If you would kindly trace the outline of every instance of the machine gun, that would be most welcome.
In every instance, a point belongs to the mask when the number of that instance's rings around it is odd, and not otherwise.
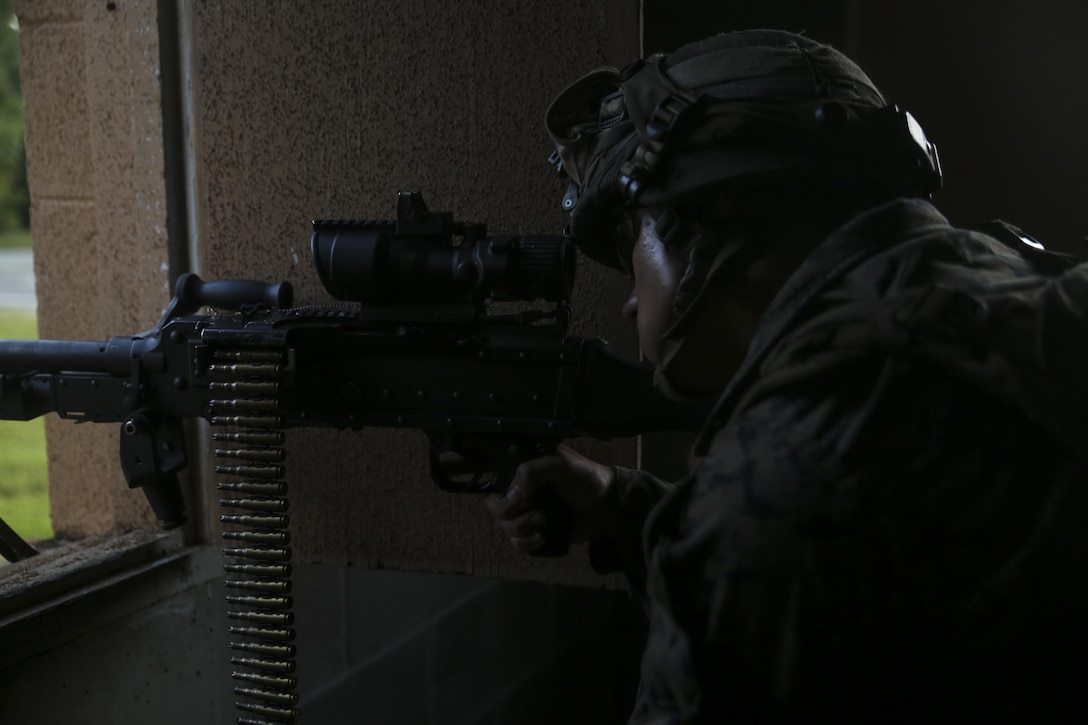
[[[284,462],[285,430],[304,426],[416,428],[428,435],[431,478],[446,491],[480,493],[505,490],[521,462],[552,452],[563,439],[579,436],[607,439],[655,431],[698,429],[706,410],[672,403],[653,390],[651,368],[613,353],[603,341],[567,335],[576,258],[568,240],[557,236],[488,236],[484,225],[454,222],[450,212],[430,212],[419,194],[406,192],[398,196],[396,221],[314,221],[310,248],[317,273],[329,295],[352,306],[292,308],[292,286],[243,280],[203,281],[192,273],[178,278],[174,298],[155,327],[147,333],[96,341],[0,341],[0,419],[28,420],[52,412],[75,421],[119,424],[121,465],[129,486],[142,489],[163,528],[183,525],[185,510],[178,474],[188,462],[182,421],[202,417],[212,425],[223,492],[225,537],[243,546],[225,549],[228,570],[245,578],[227,582],[248,592],[230,600],[248,610],[228,615],[260,626],[231,627],[232,632],[258,640],[239,647],[271,657],[244,663],[258,671],[235,676],[263,688],[243,710],[290,722],[294,677],[286,675],[290,617],[289,540]],[[565,554],[569,536],[558,501],[543,501],[551,523],[545,554]],[[0,521],[0,553],[13,560],[35,552]],[[451,476],[443,458],[452,455],[461,462],[461,473]],[[511,311],[497,311],[500,302],[531,302],[538,306],[510,305]]]

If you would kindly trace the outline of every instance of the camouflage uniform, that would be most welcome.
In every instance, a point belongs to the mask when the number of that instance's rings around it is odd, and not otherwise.
[[[692,475],[672,486],[641,472],[620,470],[610,504],[624,513],[627,539],[611,543],[633,583],[649,602],[650,630],[642,666],[642,686],[631,723],[719,722],[727,719],[904,721],[941,720],[1067,720],[1088,710],[1079,689],[1088,669],[1088,624],[1082,612],[1088,599],[1088,493],[1084,461],[1017,407],[965,381],[936,361],[876,347],[849,330],[864,329],[885,301],[922,284],[979,293],[1026,284],[1038,277],[1023,257],[987,235],[954,229],[927,201],[898,200],[864,213],[829,237],[788,281],[762,320],[744,365],[729,385],[696,448],[706,454]],[[593,553],[598,568],[608,568],[608,547],[597,546]]]

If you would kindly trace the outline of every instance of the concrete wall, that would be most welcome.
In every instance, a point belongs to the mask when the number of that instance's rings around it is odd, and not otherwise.
[[[298,623],[301,710],[305,722],[383,725],[410,723],[508,723],[512,725],[602,725],[626,723],[637,687],[637,666],[644,637],[644,613],[623,593],[536,583],[306,566],[296,576],[300,612],[306,614]]]
[[[167,249],[157,35],[153,0],[127,3],[48,1],[16,3],[20,23],[21,69],[26,109],[27,161],[38,299],[39,333],[42,338],[96,340],[149,328],[168,300]],[[111,426],[74,426],[50,416],[47,420],[51,504],[54,530],[59,538],[77,538],[145,526],[151,520],[143,496],[125,488],[117,459],[117,431]]]
[[[193,122],[191,166],[195,173],[193,256],[205,276],[291,280],[299,304],[330,302],[312,269],[308,251],[311,218],[393,218],[398,190],[420,190],[433,210],[451,210],[459,220],[485,221],[491,231],[556,233],[564,223],[558,203],[564,185],[547,170],[542,116],[552,97],[587,68],[603,64],[608,23],[615,22],[605,2],[434,3],[421,0],[374,0],[364,3],[311,3],[301,18],[295,2],[193,2],[186,18]],[[290,434],[289,457],[293,490],[301,492],[292,504],[296,551],[302,560],[322,563],[549,580],[600,586],[601,579],[587,570],[584,557],[527,561],[500,539],[475,498],[443,494],[428,480],[425,438],[415,432],[368,430],[358,434],[308,430]],[[608,299],[603,272],[585,265],[577,286],[575,333],[610,337],[619,304]],[[629,47],[635,47],[636,27],[631,24]],[[620,459],[633,462],[633,447]]]
[[[567,723],[594,725],[625,722],[637,682],[632,668],[642,642],[642,613],[619,593],[542,584],[478,580],[474,578],[303,566],[296,575],[298,667],[301,721],[325,725],[488,722],[524,725]],[[224,587],[213,577],[217,556],[211,553],[177,558],[165,567],[98,591],[82,590],[61,611],[39,616],[28,612],[22,625],[33,633],[7,639],[0,655],[0,721],[10,725],[132,723],[176,724],[232,722],[235,717],[223,609]],[[9,633],[6,613],[0,611],[0,632]],[[11,645],[17,638],[22,657],[12,657]]]

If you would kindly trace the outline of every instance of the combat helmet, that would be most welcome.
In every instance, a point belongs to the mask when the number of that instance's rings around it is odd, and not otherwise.
[[[855,63],[834,48],[803,36],[777,30],[752,30],[720,34],[685,46],[670,54],[657,54],[634,62],[621,71],[604,67],[581,78],[559,95],[546,114],[546,125],[556,149],[548,160],[571,182],[562,202],[571,219],[567,232],[590,258],[611,267],[625,270],[632,242],[620,229],[624,208],[643,207],[657,215],[708,194],[749,189],[805,178],[849,178],[877,185],[891,196],[928,196],[942,185],[938,154],[910,113],[888,104],[876,86]]]

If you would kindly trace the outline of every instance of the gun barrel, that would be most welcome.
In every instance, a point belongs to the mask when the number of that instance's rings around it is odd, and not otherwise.
[[[98,373],[110,372],[107,365],[107,351],[109,344],[105,342],[82,341],[34,340],[0,340],[0,374],[21,374],[31,372],[57,372],[74,370]]]

